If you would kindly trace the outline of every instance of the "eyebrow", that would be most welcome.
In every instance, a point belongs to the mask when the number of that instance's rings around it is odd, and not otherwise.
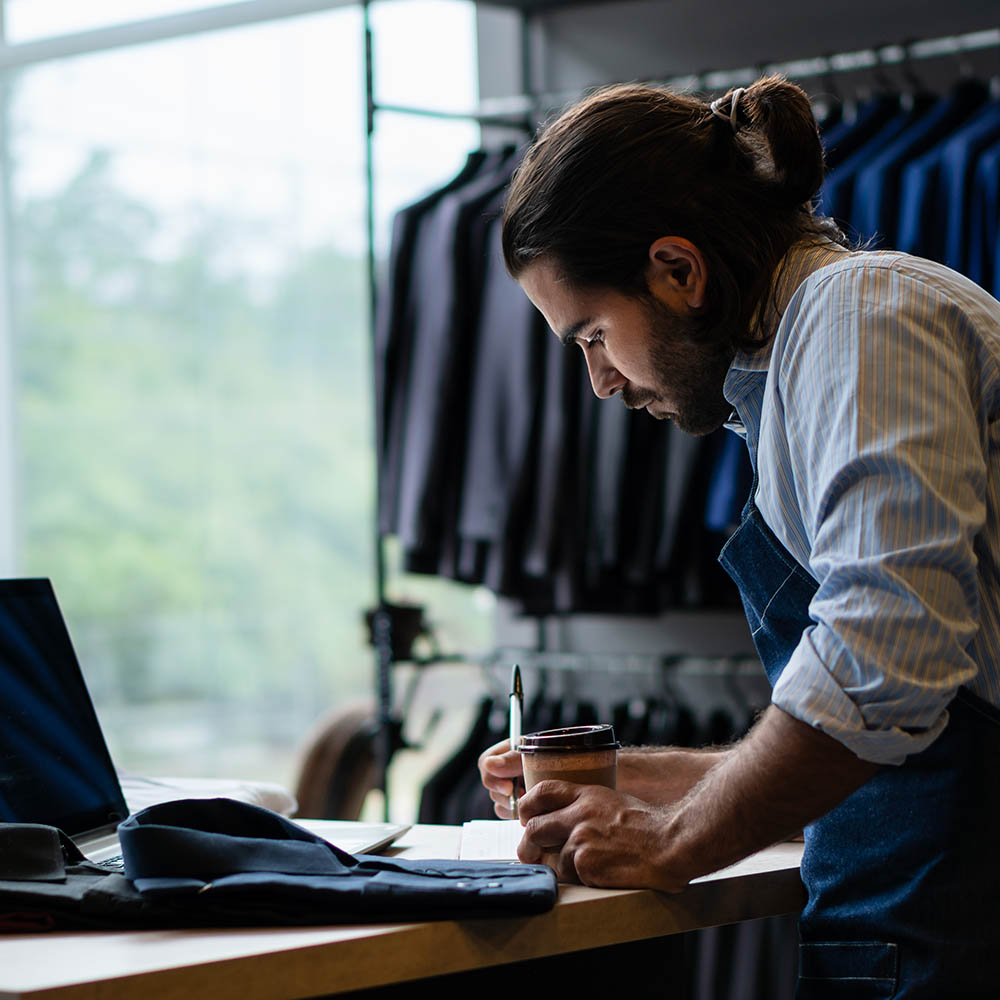
[[[586,318],[575,323],[559,334],[560,339],[564,346],[569,346],[573,344],[578,334],[594,321],[590,318]]]

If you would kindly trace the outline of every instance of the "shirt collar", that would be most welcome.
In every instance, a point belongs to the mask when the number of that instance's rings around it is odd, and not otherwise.
[[[775,335],[788,304],[798,288],[813,272],[835,261],[840,255],[851,251],[824,237],[820,243],[811,242],[795,244],[786,253],[777,266],[773,279],[773,293],[758,310],[753,325],[758,327],[765,346],[755,351],[738,351],[731,364],[724,383],[724,396],[736,406],[756,380],[754,376],[767,371],[770,364]],[[765,310],[763,320],[759,321],[761,307]]]

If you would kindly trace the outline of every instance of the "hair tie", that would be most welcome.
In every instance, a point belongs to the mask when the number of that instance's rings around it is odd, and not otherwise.
[[[725,100],[725,96],[715,99],[710,105],[710,109],[713,114],[723,120],[728,121],[734,134],[738,133],[741,127],[738,118],[738,106],[740,99],[745,91],[745,88],[738,88],[732,92],[728,114],[723,108],[723,104]]]

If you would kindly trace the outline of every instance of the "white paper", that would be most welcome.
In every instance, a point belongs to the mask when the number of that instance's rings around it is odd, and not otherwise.
[[[467,860],[517,860],[516,849],[524,830],[518,820],[477,820],[464,823],[462,832],[460,858]]]

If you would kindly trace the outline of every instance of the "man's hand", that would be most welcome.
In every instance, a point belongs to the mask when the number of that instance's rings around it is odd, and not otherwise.
[[[748,736],[728,750],[697,758],[670,751],[626,756],[639,770],[630,776],[628,791],[639,791],[680,763],[668,795],[656,802],[596,786],[583,786],[560,782],[541,782],[519,801],[519,815],[526,828],[519,850],[520,859],[551,863],[559,878],[603,886],[651,887],[667,891],[680,891],[691,879],[722,868],[791,835],[832,808],[872,776],[879,766],[860,759],[835,740],[771,705]],[[480,767],[502,797],[510,787],[510,779],[497,776],[511,773],[503,744],[486,753]]]
[[[664,838],[667,810],[606,787],[547,780],[533,787],[519,802],[519,817],[526,828],[517,855],[522,862],[550,864],[559,880],[601,887],[641,887],[676,892],[684,888],[687,880],[669,868],[663,857]]]
[[[618,788],[651,804],[669,804],[683,797],[725,754],[724,750],[692,750],[684,748],[629,748],[618,754]],[[519,797],[523,792],[523,773],[520,753],[510,752],[508,739],[485,750],[479,758],[478,765],[482,782],[490,794],[497,816],[504,819],[514,818],[508,804],[516,782]]]
[[[504,740],[489,748],[480,755],[478,765],[482,782],[490,794],[496,815],[502,819],[514,819],[509,803],[516,786],[519,797],[523,790],[523,773],[520,753],[516,751],[511,752],[509,740]]]

